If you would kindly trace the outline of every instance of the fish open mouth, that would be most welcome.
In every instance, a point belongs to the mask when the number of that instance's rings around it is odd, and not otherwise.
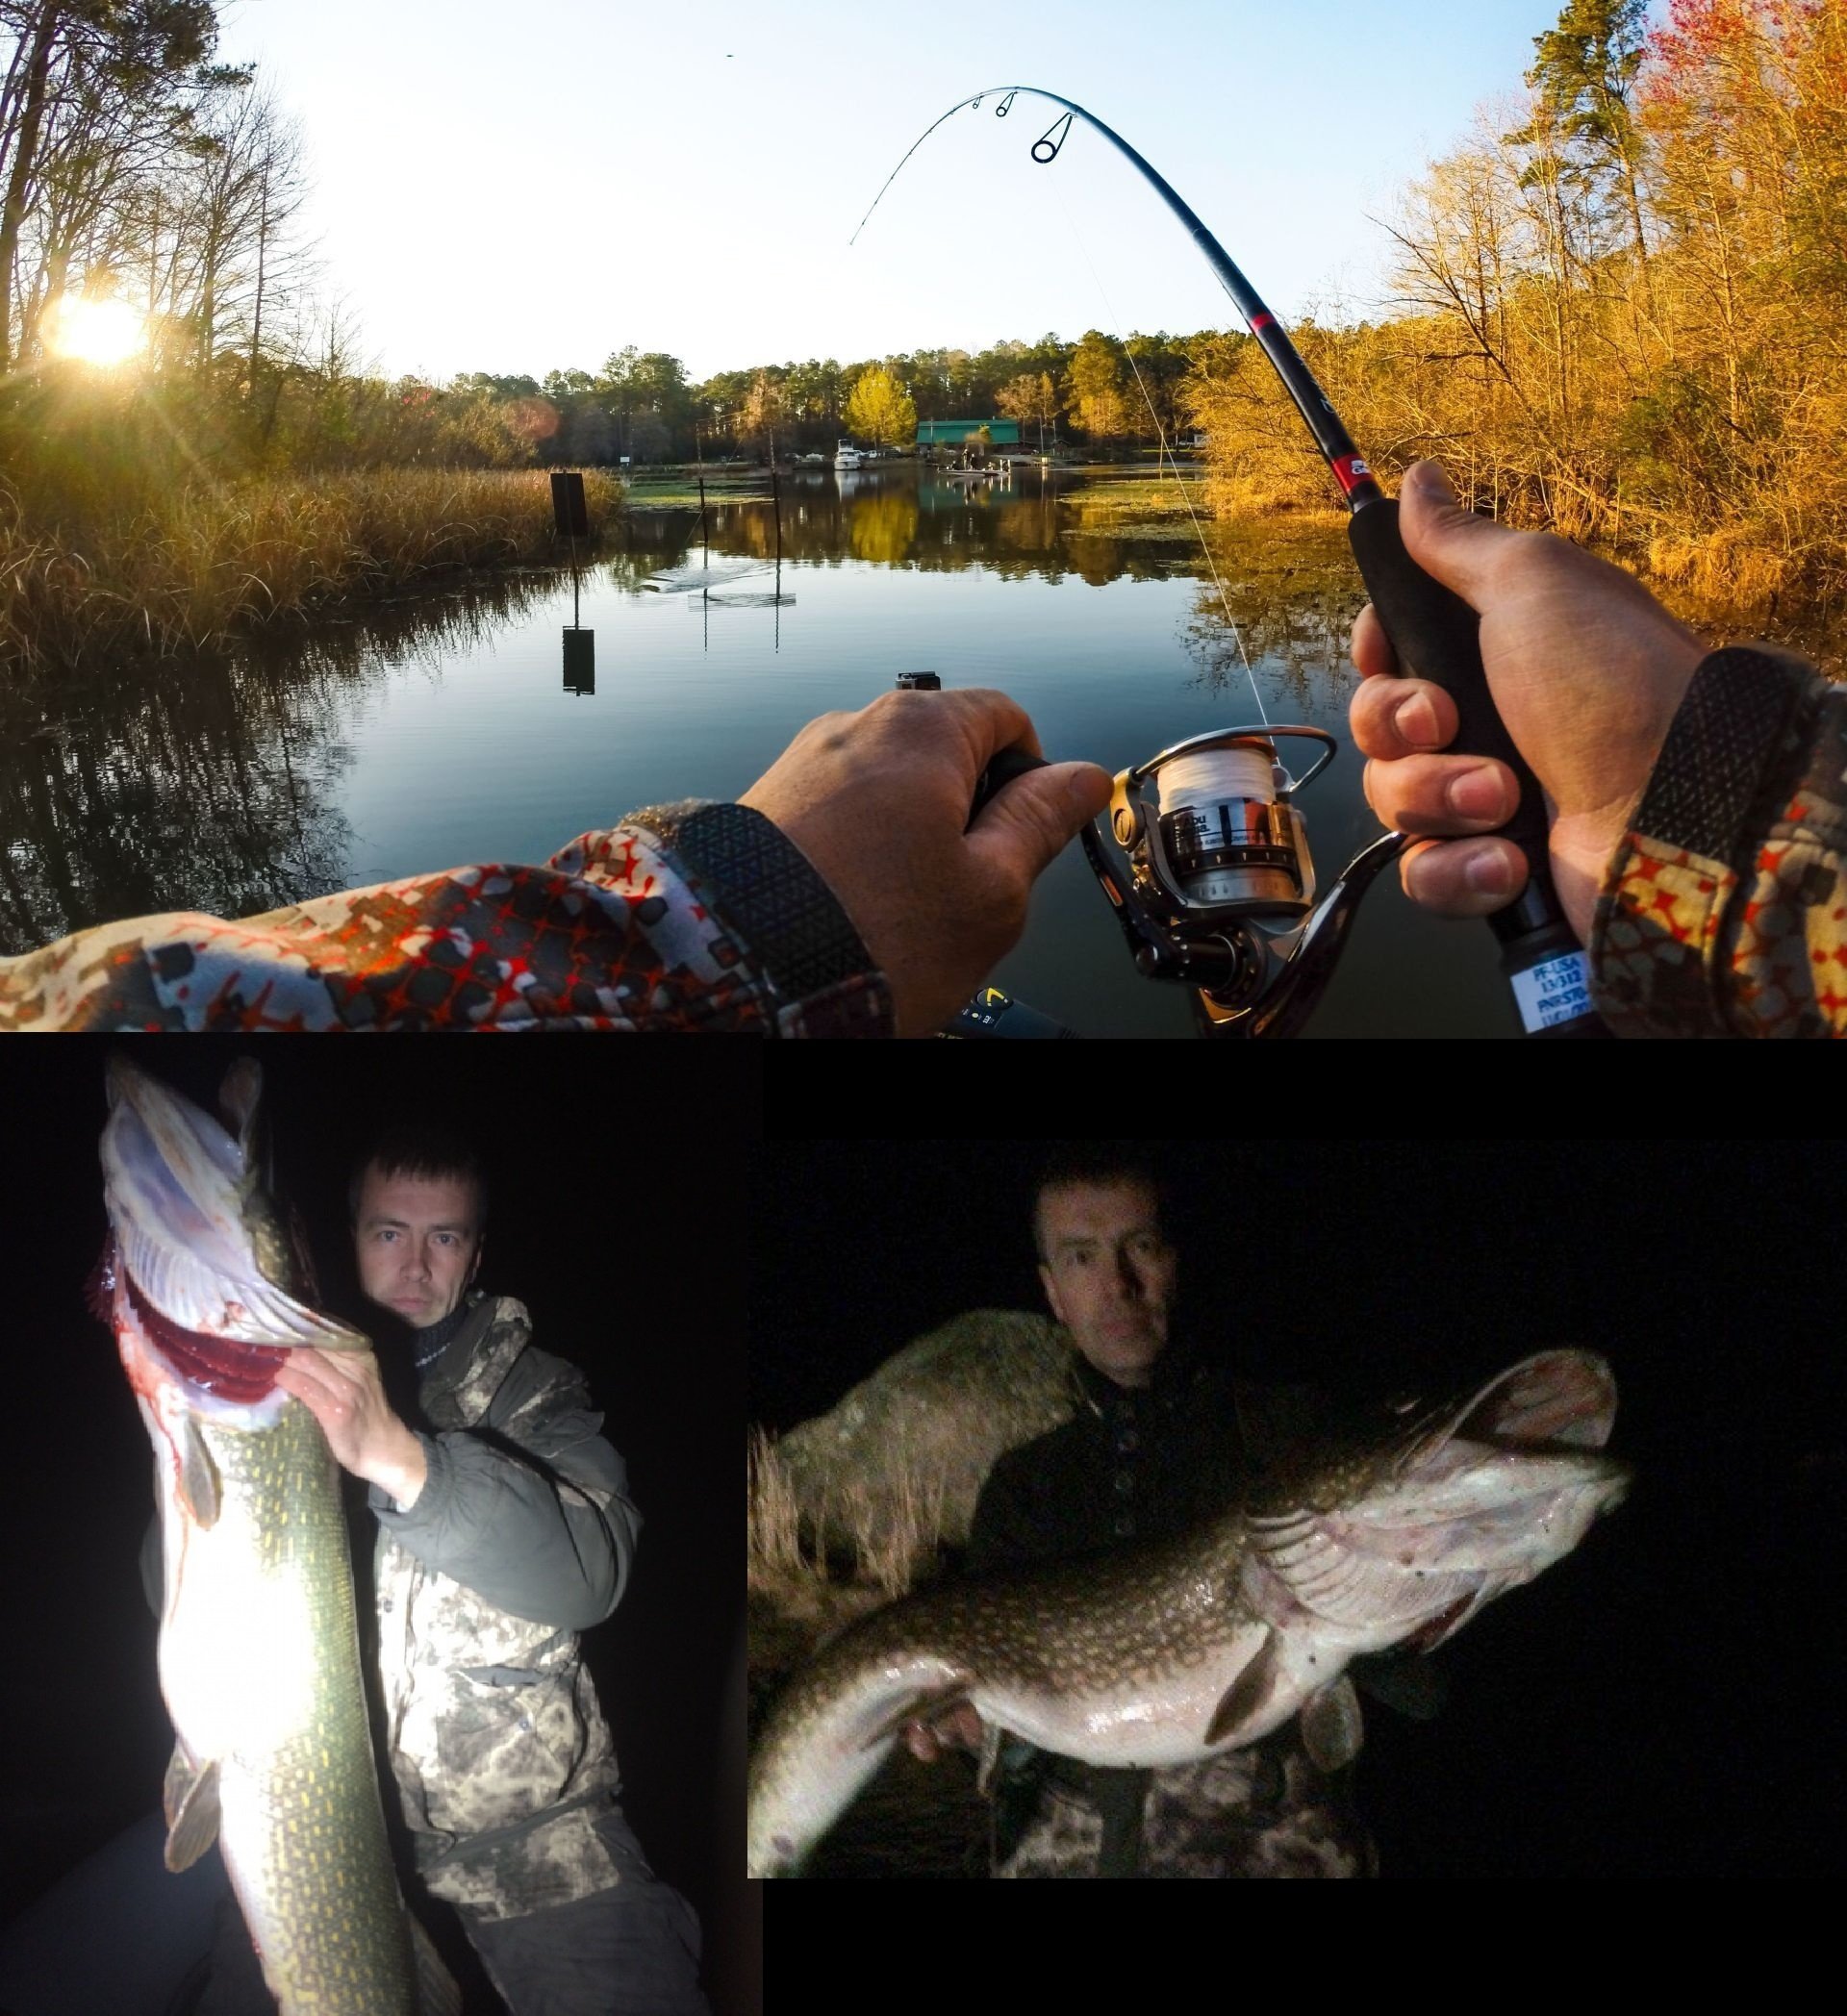
[[[288,1356],[287,1348],[247,1344],[234,1337],[190,1330],[167,1317],[139,1290],[112,1238],[93,1277],[92,1296],[96,1301],[110,1289],[118,1288],[132,1311],[143,1340],[165,1364],[171,1373],[189,1387],[228,1402],[244,1405],[265,1399],[274,1388],[276,1374]],[[108,1322],[106,1306],[96,1311]]]
[[[1548,1453],[1572,1458],[1582,1478],[1566,1496],[1588,1507],[1606,1509],[1619,1501],[1627,1486],[1627,1466],[1582,1453],[1605,1449],[1613,1427],[1617,1398],[1614,1378],[1607,1362],[1595,1353],[1568,1348],[1536,1354],[1499,1374],[1459,1404],[1451,1404],[1405,1453],[1403,1470],[1441,1473],[1448,1460],[1464,1460],[1464,1450],[1496,1450],[1543,1460]],[[1404,1641],[1409,1651],[1428,1651],[1448,1639],[1494,1592],[1492,1581],[1487,1581],[1429,1621]],[[1510,1505],[1502,1516],[1520,1520],[1530,1516]]]
[[[1537,1452],[1549,1447],[1581,1449],[1605,1448],[1613,1427],[1617,1399],[1615,1382],[1607,1363],[1595,1353],[1566,1348],[1536,1354],[1502,1373],[1458,1405],[1450,1406],[1409,1454],[1410,1463],[1421,1463],[1445,1445],[1457,1440]]]

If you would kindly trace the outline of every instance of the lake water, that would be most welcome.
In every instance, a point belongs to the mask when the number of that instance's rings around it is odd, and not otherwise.
[[[816,713],[866,705],[905,670],[934,669],[946,686],[998,686],[1026,707],[1049,756],[1091,758],[1115,771],[1186,737],[1256,718],[1246,656],[1271,720],[1325,726],[1342,743],[1335,763],[1300,799],[1324,885],[1379,829],[1360,794],[1360,764],[1347,740],[1347,631],[1364,596],[1339,526],[1212,530],[1229,620],[1175,482],[1115,471],[1022,468],[1008,486],[955,486],[901,465],[863,476],[804,469],[781,478],[781,574],[739,575],[703,596],[645,587],[650,576],[701,562],[698,510],[634,497],[617,550],[582,572],[539,571],[407,601],[198,664],[104,668],[10,720],[0,755],[0,951],[19,952],[92,921],[173,909],[245,916],[310,895],[469,862],[543,860],[575,836],[647,802],[739,795]],[[1423,917],[1404,901],[1390,871],[1375,885],[1309,1034],[1513,1034],[1515,1023],[1489,930]],[[1038,884],[1027,935],[993,980],[1086,1035],[1190,1035],[1188,991],[1139,977],[1079,847],[1074,844]],[[761,473],[744,478],[759,495],[713,494],[705,527],[714,566],[774,557],[777,521]],[[594,634],[594,685],[566,668]]]

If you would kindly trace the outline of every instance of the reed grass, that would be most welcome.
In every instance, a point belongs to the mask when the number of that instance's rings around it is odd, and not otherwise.
[[[35,528],[13,493],[0,483],[0,662],[19,680],[38,668],[77,665],[112,653],[165,656],[215,646],[282,617],[307,616],[337,601],[381,597],[447,574],[553,559],[559,555],[546,472],[401,470],[317,478],[254,478],[235,484],[198,484],[143,499],[132,511],[62,534]],[[621,485],[601,471],[584,477],[592,523],[604,525],[622,509]]]
[[[905,1593],[931,1570],[942,1543],[947,1480],[907,1468],[882,1481],[876,1494],[857,1485],[830,1495],[805,1514],[772,1436],[754,1427],[749,1434],[747,1461],[747,1591],[786,1619],[805,1618],[823,1625]],[[845,1573],[837,1581],[832,1563]]]
[[[1754,542],[1735,529],[1723,528],[1696,537],[1666,536],[1654,539],[1647,548],[1648,571],[1654,578],[1702,597],[1748,608],[1768,603],[1795,583],[1800,569],[1794,557]]]

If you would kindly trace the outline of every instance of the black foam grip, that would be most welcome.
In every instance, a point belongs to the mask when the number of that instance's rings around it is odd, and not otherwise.
[[[1516,814],[1500,831],[1522,846],[1535,880],[1550,884],[1545,808],[1538,782],[1509,738],[1489,691],[1480,651],[1478,615],[1468,604],[1417,567],[1406,552],[1400,530],[1398,502],[1386,499],[1356,512],[1349,523],[1350,542],[1373,604],[1395,649],[1401,670],[1439,685],[1454,698],[1460,726],[1447,752],[1495,758],[1508,765],[1518,781],[1521,796]]]
[[[998,751],[977,782],[970,816],[970,825],[986,804],[1007,784],[1028,771],[1046,766],[1047,760],[1016,746]]]

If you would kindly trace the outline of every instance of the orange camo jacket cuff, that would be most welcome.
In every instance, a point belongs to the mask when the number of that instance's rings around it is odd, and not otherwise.
[[[1612,857],[1595,913],[1590,947],[1593,998],[1607,1024],[1619,1036],[1847,1035],[1847,886],[1840,869],[1847,844],[1847,688],[1834,687],[1803,660],[1763,646],[1721,649],[1702,661],[1678,710],[1631,830]]]
[[[692,804],[638,812],[618,826],[581,836],[542,866],[475,865],[316,898],[235,922],[188,912],[89,926],[38,950],[0,961],[0,1031],[725,1030],[777,1036],[891,1033],[890,992],[824,882],[769,820],[745,806]]]

